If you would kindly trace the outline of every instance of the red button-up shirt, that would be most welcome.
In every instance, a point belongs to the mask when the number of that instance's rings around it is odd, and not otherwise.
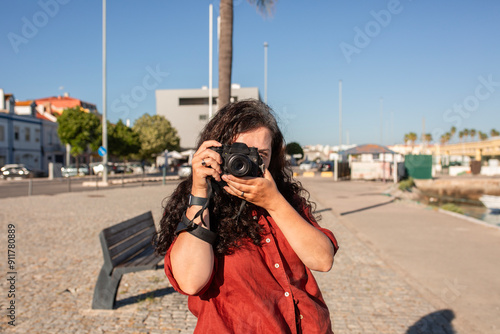
[[[297,333],[332,333],[329,311],[311,271],[302,262],[296,254],[277,225],[267,212],[263,211],[259,218],[259,223],[263,228],[263,241],[260,247],[248,241],[233,254],[215,258],[215,267],[211,280],[199,294],[188,298],[188,308],[199,319],[194,333]],[[172,286],[179,292],[184,294],[173,276],[170,258],[171,246],[165,257],[165,272]],[[332,242],[336,252],[338,248],[337,242],[332,232],[319,226],[313,219],[310,223],[325,234]]]

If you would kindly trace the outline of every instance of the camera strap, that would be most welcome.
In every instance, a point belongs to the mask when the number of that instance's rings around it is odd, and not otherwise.
[[[222,191],[222,187],[221,184],[213,179],[209,179],[211,180],[208,183],[208,197],[210,202],[211,197],[214,194],[213,189],[215,189],[215,193]],[[235,220],[238,221],[238,220],[246,205],[247,201],[243,199],[239,209],[236,215],[231,218]]]

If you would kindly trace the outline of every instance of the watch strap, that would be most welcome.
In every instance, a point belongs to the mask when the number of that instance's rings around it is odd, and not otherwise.
[[[193,194],[189,194],[189,196],[188,203],[189,207],[194,205],[205,206],[205,205],[208,201],[208,198],[197,197],[192,195]]]
[[[184,213],[181,221],[176,228],[175,235],[177,235],[183,232],[187,232],[196,237],[212,245],[214,244],[217,236],[215,232],[208,230],[188,219]]]

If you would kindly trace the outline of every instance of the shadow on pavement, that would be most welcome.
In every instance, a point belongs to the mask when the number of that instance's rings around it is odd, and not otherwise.
[[[447,309],[434,312],[427,315],[418,320],[415,324],[408,328],[405,334],[455,334],[458,332],[455,331],[451,322],[455,317],[454,311]]]
[[[393,198],[393,199],[387,202],[381,203],[374,205],[358,209],[341,213],[340,214],[341,216],[350,214],[363,211],[382,206],[392,203],[397,199],[395,198]]]
[[[165,296],[175,292],[175,290],[171,287],[167,287],[169,288],[160,289],[153,291],[134,296],[129,297],[121,300],[117,300],[115,305],[115,309],[118,309],[127,305],[133,304],[147,299],[152,299]]]
[[[332,208],[326,208],[324,209],[316,210],[312,213],[315,214],[327,211],[332,211]]]

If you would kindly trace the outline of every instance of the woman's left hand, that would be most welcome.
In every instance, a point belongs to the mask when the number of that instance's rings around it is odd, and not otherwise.
[[[263,177],[249,177],[241,178],[227,174],[222,176],[222,179],[228,184],[223,188],[231,195],[238,197],[265,209],[273,207],[273,203],[278,200],[281,195],[269,170],[266,168]]]

